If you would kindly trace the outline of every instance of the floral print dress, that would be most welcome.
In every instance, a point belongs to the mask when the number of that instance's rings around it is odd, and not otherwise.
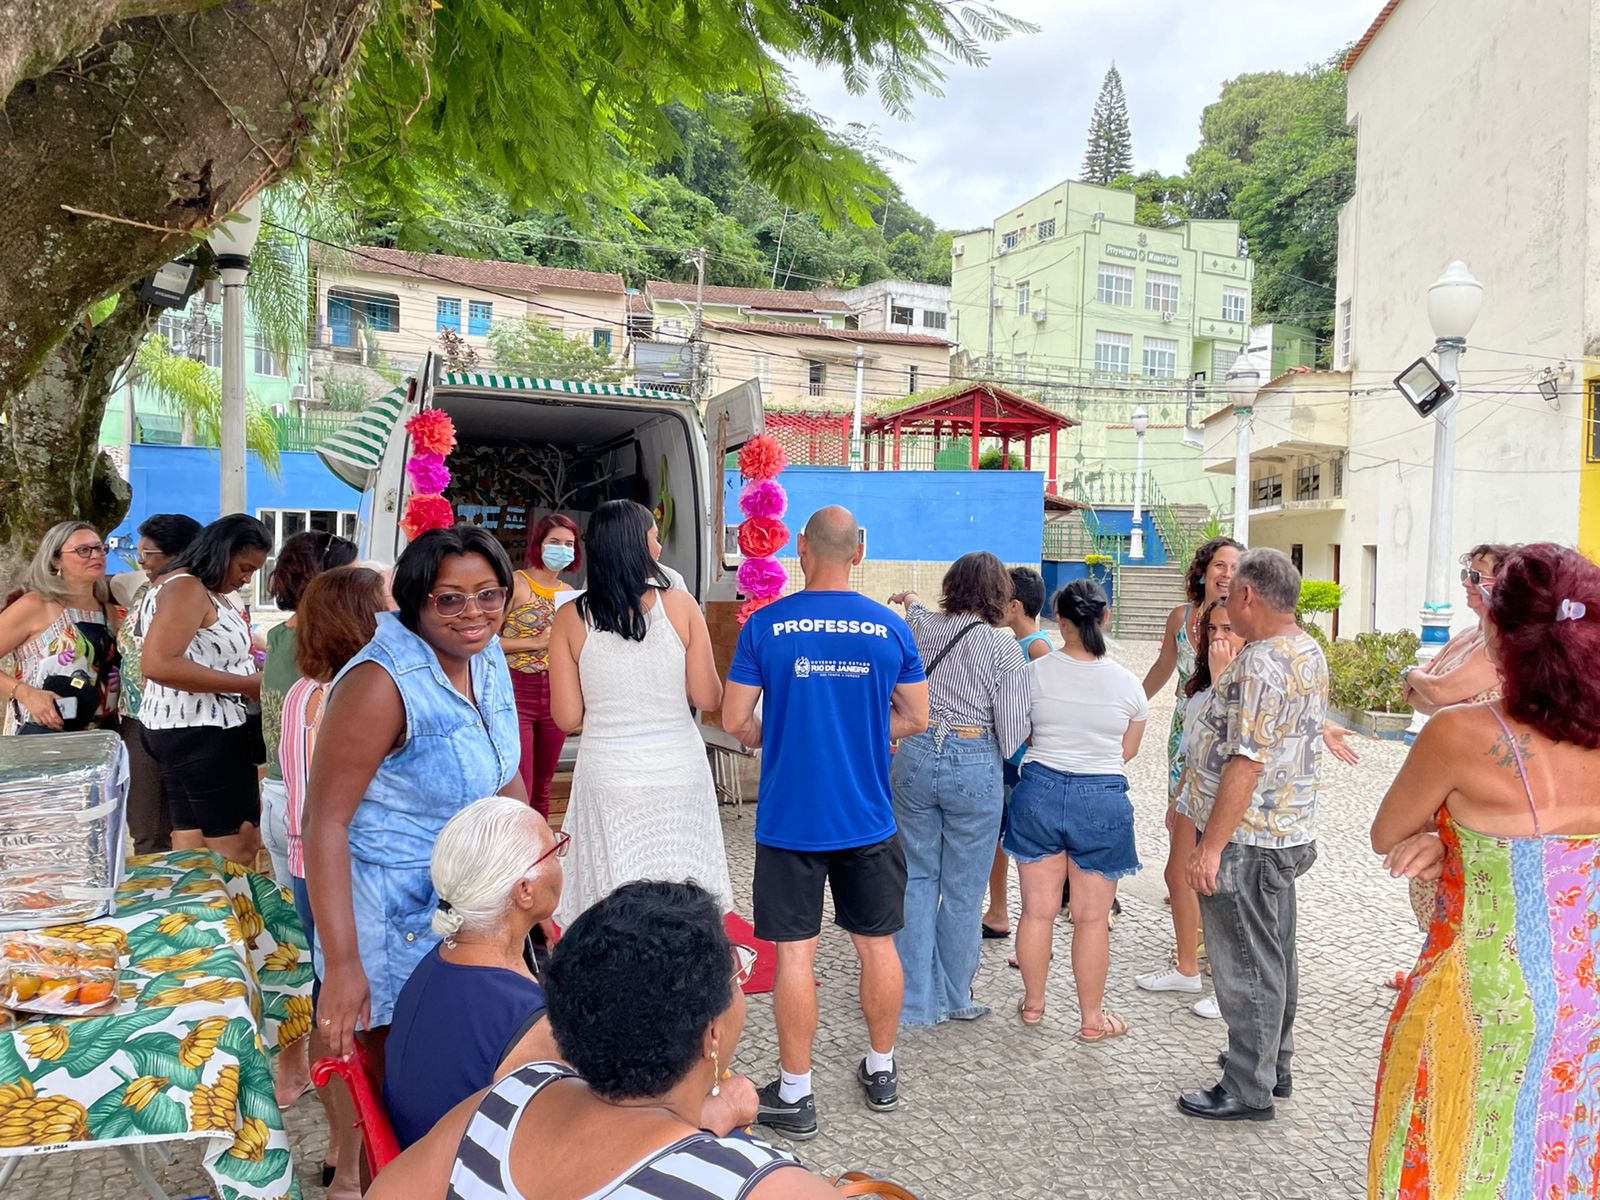
[[[83,686],[69,693],[77,701],[75,715],[65,717],[68,729],[96,728],[115,721],[118,703],[118,648],[105,611],[63,607],[59,616],[42,632],[20,645],[15,652],[18,679],[30,687],[59,690],[48,685],[51,680],[82,678]],[[9,706],[9,732],[48,732],[14,699]]]

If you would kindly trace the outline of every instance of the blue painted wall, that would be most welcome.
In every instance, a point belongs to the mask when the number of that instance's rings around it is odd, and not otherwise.
[[[1068,584],[1078,579],[1089,577],[1090,572],[1086,563],[1079,561],[1046,561],[1041,566],[1041,572],[1045,583],[1047,615],[1053,615],[1053,600],[1057,593]],[[1107,598],[1114,603],[1115,599],[1114,577],[1108,570],[1098,581],[1107,594]]]
[[[1144,558],[1140,560],[1124,560],[1125,564],[1131,562],[1135,565],[1154,566],[1164,566],[1168,560],[1167,550],[1156,528],[1152,514],[1147,510],[1142,513],[1142,526],[1144,530],[1145,550]],[[1132,507],[1103,507],[1095,506],[1094,512],[1103,531],[1128,538],[1133,530]]]
[[[1010,471],[957,472],[947,471],[849,471],[845,469],[795,466],[785,471],[779,480],[790,497],[785,523],[796,534],[817,509],[836,504],[850,509],[867,532],[867,555],[874,560],[948,562],[971,551],[988,550],[1009,563],[1039,563],[1043,539],[1043,473]],[[726,518],[731,525],[742,519],[737,499],[745,482],[736,470],[726,472]],[[793,538],[779,556],[793,557],[795,549]]]
[[[185,513],[205,525],[220,517],[220,456],[214,448],[136,444],[132,448],[130,479],[133,494],[129,514],[113,533],[114,546],[132,551],[138,525],[149,516],[161,512]],[[273,479],[252,452],[247,458],[247,492],[249,512],[264,508],[356,510],[360,494],[331,474],[313,452],[284,452],[281,456],[281,475]],[[126,569],[127,564],[112,555],[112,571]]]

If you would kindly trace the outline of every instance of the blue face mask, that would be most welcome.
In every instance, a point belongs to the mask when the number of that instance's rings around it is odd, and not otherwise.
[[[545,544],[541,550],[541,558],[545,567],[556,572],[560,572],[571,566],[575,560],[575,550],[572,546],[561,544]]]

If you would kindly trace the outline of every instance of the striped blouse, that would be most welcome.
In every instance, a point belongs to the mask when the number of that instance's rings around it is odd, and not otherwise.
[[[961,639],[928,676],[931,729],[939,742],[951,728],[963,726],[980,727],[994,733],[1003,757],[1008,757],[1029,738],[1031,691],[1027,659],[1015,636],[1008,630],[988,625],[973,615],[937,612],[918,602],[909,607],[906,617],[925,665],[931,668],[942,650],[961,634]],[[966,635],[961,632],[976,622],[979,626]]]
[[[291,686],[283,701],[278,757],[287,798],[287,828],[288,860],[291,874],[297,878],[305,878],[302,837],[303,809],[308,784],[310,763],[317,727],[320,723],[327,684],[303,676]]]

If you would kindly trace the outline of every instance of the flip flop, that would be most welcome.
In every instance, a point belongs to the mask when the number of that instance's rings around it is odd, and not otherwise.
[[[982,938],[986,940],[1007,938],[1012,934],[1010,929],[999,930],[991,927],[986,924],[981,924]]]
[[[315,1090],[315,1086],[314,1082],[308,1080],[304,1088],[287,1104],[279,1104],[278,1106],[281,1112],[288,1112],[297,1105],[299,1101],[307,1095]]]
[[[1083,1043],[1097,1043],[1121,1037],[1127,1034],[1129,1027],[1127,1022],[1115,1013],[1107,1011],[1103,1013],[1103,1024],[1097,1030],[1080,1029],[1077,1040]]]
[[[1019,998],[1017,1006],[1017,1012],[1023,1025],[1031,1028],[1040,1026],[1044,1018],[1044,1009],[1036,1010],[1036,1015],[1030,1017],[1030,1011],[1026,1007],[1026,996]]]
[[[1008,958],[1008,965],[1010,968],[1020,970],[1020,964],[1015,955]],[[1052,950],[1051,958],[1052,962],[1055,956]]]

